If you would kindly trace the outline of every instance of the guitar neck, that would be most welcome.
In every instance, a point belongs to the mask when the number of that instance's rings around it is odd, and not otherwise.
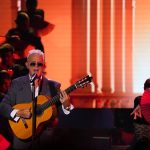
[[[87,76],[78,81],[74,84],[66,89],[65,90],[66,93],[68,94],[78,88],[83,87],[92,81],[92,76],[91,78],[88,74]],[[51,99],[46,102],[40,106],[39,106],[38,110],[39,108],[42,112],[43,111],[49,107],[50,106],[58,102],[60,98],[60,95],[59,94],[55,96]]]
[[[55,96],[51,99],[50,99],[46,102],[40,106],[40,109],[43,111],[52,105],[58,102],[59,102],[60,96],[59,94]],[[71,86],[66,89],[65,90],[66,93],[68,94],[75,90],[76,88],[77,90],[77,86],[75,84]]]

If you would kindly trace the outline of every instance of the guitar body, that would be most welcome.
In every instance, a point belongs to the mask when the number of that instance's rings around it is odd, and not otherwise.
[[[13,132],[16,136],[17,137],[20,139],[24,140],[29,139],[32,135],[32,117],[28,119],[24,119],[27,125],[27,127],[25,127],[25,126],[21,118],[20,118],[18,122],[13,122],[15,121],[9,120],[9,122],[10,126],[13,131]],[[47,121],[51,118],[52,114],[52,107],[48,107],[41,115],[37,115],[36,118],[36,129],[38,132],[38,128],[39,130],[41,124]],[[32,108],[32,103],[21,103],[23,104],[18,104],[13,107],[15,109],[19,109]],[[46,96],[40,95],[37,98],[37,105],[41,105],[49,100],[48,99]]]

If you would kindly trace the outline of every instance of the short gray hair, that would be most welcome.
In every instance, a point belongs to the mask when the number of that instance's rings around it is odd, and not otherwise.
[[[27,60],[28,60],[30,56],[36,54],[43,57],[43,61],[44,59],[44,54],[41,50],[37,49],[32,49],[34,50],[30,50],[27,56]]]

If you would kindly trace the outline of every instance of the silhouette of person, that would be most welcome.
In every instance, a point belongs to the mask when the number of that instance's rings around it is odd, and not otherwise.
[[[40,37],[46,35],[52,31],[54,29],[55,25],[47,21],[46,22],[44,15],[45,17],[44,10],[42,9],[37,9],[38,3],[38,1],[36,0],[27,0],[26,2],[26,6],[27,12],[29,16],[30,20],[30,24],[31,26],[34,30],[37,36]]]
[[[0,104],[2,100],[6,94],[11,84],[11,77],[9,73],[5,70],[1,70],[0,73]],[[12,142],[12,133],[10,129],[10,127],[8,123],[8,120],[5,118],[1,116],[0,117],[0,134],[1,134],[8,140],[10,141],[8,142]]]
[[[11,81],[11,77],[9,73],[5,70],[1,70],[0,73],[0,103],[3,97],[4,97],[7,92],[9,87],[10,87]]]
[[[26,52],[26,49],[29,49],[28,46],[32,47],[30,49],[36,48],[37,49],[42,49],[40,50],[44,52],[44,48],[40,38],[35,35],[34,31],[30,26],[30,20],[28,14],[25,12],[21,12],[23,11],[19,12],[18,11],[17,17],[15,21],[16,23],[16,27],[11,29],[7,32],[6,37],[7,42],[13,45],[15,50],[15,59],[22,59],[26,58],[26,56],[28,52]]]
[[[5,43],[1,45],[0,48],[0,55],[1,61],[0,66],[0,70],[5,70],[9,71],[9,72],[12,77],[13,73],[12,69],[13,67],[14,61],[13,56],[14,48],[11,44],[7,43]]]
[[[14,48],[11,44],[7,43],[5,43],[1,45],[0,48],[0,57],[1,59],[0,70],[7,70],[7,71],[10,75],[12,79],[13,79],[22,75],[26,74],[28,71],[26,67],[25,68],[25,64],[23,65],[16,64],[15,62],[13,52],[14,54]]]

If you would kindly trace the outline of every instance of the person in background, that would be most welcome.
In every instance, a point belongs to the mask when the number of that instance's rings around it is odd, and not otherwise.
[[[8,71],[4,70],[1,70],[0,73],[0,103],[1,101],[7,92],[11,84],[11,77]]]
[[[147,121],[144,117],[142,113],[140,105],[141,103],[141,99],[145,97],[145,92],[142,94],[144,95],[138,96],[136,97],[134,101],[134,109],[132,113],[130,114],[133,115],[133,123],[134,127],[135,139],[134,143],[131,148],[133,150],[144,150],[142,149],[149,150],[150,148],[150,123],[148,122]],[[147,79],[144,84],[144,91],[148,89],[150,88],[150,79]]]
[[[11,77],[9,73],[5,70],[1,70],[0,73],[0,104],[2,100],[6,94],[11,84]],[[10,127],[8,123],[8,120],[0,115],[0,134],[5,137],[7,141],[8,140],[11,144],[12,140],[12,133],[10,129]]]
[[[14,63],[13,52],[14,52],[14,48],[11,44],[7,43],[5,43],[1,45],[0,48],[0,55],[1,59],[0,70],[11,70]]]
[[[17,27],[9,29],[7,33],[6,34],[6,41],[12,45],[13,45],[14,49],[15,49],[14,54],[15,60],[19,60],[19,61],[23,60],[26,61],[25,58],[27,57],[28,51],[28,50],[35,49],[39,49],[44,52],[44,48],[40,38],[36,36],[34,31],[32,27],[30,25],[30,19],[27,13],[22,11],[21,11],[17,13],[17,16],[15,22]]]
[[[38,3],[38,1],[36,0],[26,0],[26,11],[29,16],[30,20],[30,25],[33,29],[35,33],[38,37],[40,37],[44,36],[48,34],[54,29],[55,25],[47,21],[46,22],[44,15],[45,17],[44,10],[42,9],[37,9]]]
[[[7,43],[5,43],[1,45],[0,48],[0,55],[1,61],[0,66],[0,70],[6,70],[10,75],[12,79],[13,79],[22,75],[26,75],[24,74],[28,73],[28,71],[25,65],[20,65],[15,62],[14,55],[14,48],[11,44]]]

